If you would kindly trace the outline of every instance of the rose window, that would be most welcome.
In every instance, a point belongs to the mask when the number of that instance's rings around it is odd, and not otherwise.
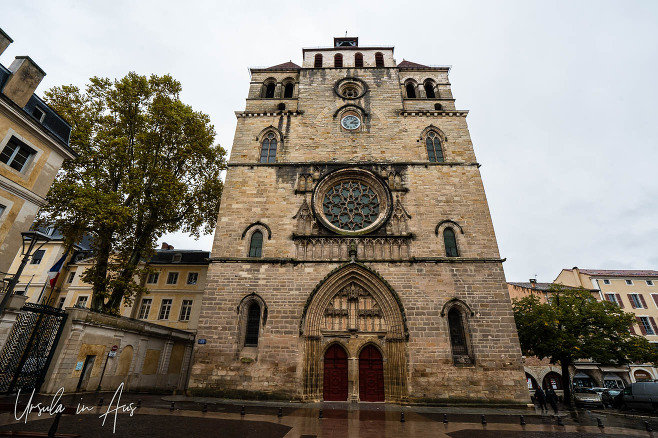
[[[335,226],[343,230],[354,231],[360,230],[372,224],[378,218],[380,210],[379,200],[376,194],[370,187],[363,183],[358,181],[343,181],[329,189],[324,197],[323,204],[323,211],[328,221]]]
[[[371,172],[361,169],[352,168],[334,171],[319,181],[313,193],[312,206],[314,215],[323,226],[334,233],[350,235],[360,235],[373,232],[383,225],[390,215],[392,202],[390,192],[383,182]]]

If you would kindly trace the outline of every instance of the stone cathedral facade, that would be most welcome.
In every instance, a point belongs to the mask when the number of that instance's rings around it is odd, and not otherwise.
[[[335,38],[333,47],[304,49],[302,67],[290,62],[267,68],[253,68],[245,110],[236,112],[237,126],[216,230],[189,385],[190,393],[241,397],[262,396],[282,399],[402,402],[452,400],[490,400],[526,403],[528,398],[518,339],[498,248],[481,178],[466,122],[467,111],[456,109],[446,67],[431,67],[406,61],[396,64],[392,47],[359,47],[357,38]]]

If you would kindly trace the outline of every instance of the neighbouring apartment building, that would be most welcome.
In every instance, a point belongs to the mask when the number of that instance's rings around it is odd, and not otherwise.
[[[633,333],[644,336],[658,348],[658,286],[658,271],[652,270],[616,270],[582,269],[575,267],[571,269],[563,269],[554,282],[569,286],[597,289],[599,300],[606,300],[616,304],[626,311],[635,314],[636,324],[629,328]],[[633,364],[628,367],[623,367],[627,376],[626,381],[631,382],[646,380],[658,380],[658,369],[649,364]],[[583,368],[579,374],[580,379],[591,378],[596,384],[603,383],[600,377],[591,373],[587,367],[592,365],[582,364]],[[616,373],[622,373],[620,368]]]
[[[393,46],[359,46],[358,37],[335,38],[332,47],[303,49],[302,66],[289,62],[267,68],[252,68],[245,111],[239,111],[203,300],[189,388],[192,393],[279,397],[284,399],[374,401],[490,400],[528,403],[520,349],[502,265],[480,173],[466,121],[467,111],[456,109],[447,67],[395,61]]]
[[[198,250],[176,250],[165,242],[148,261],[151,272],[143,281],[149,293],[133,297],[132,304],[124,304],[121,309],[121,316],[143,320],[177,329],[192,331],[196,330],[201,303],[201,298],[205,285],[210,252]],[[87,238],[68,249],[64,246],[64,239],[59,230],[51,228],[38,229],[51,238],[30,259],[23,271],[15,288],[15,294],[26,296],[27,303],[46,304],[62,309],[71,307],[82,308],[89,308],[91,304],[92,286],[82,280],[81,276],[92,264],[90,244]],[[20,264],[22,257],[19,250],[11,266],[12,271]],[[59,264],[57,273],[53,271],[53,267]]]
[[[548,358],[540,359],[534,356],[524,357],[524,367],[527,385],[531,394],[539,387],[554,389],[558,395],[563,396],[562,370],[560,364],[551,364]],[[586,382],[582,380],[582,369],[587,369],[590,374],[597,376],[602,386],[613,387],[623,387],[628,373],[628,367],[617,367],[603,366],[584,361],[575,363],[570,369],[570,376],[576,385],[588,384],[588,386],[600,386],[593,380]],[[555,283],[542,283],[530,278],[529,282],[508,282],[508,288],[511,300],[518,300],[533,295],[538,297],[542,303],[550,302],[552,294],[551,288]],[[590,284],[589,290],[595,298],[599,297],[599,290],[593,289]]]
[[[177,250],[165,243],[149,260],[148,265],[152,271],[145,279],[144,284],[149,292],[133,298],[131,306],[124,304],[121,309],[121,316],[142,320],[176,329],[195,331],[197,327],[202,296],[206,281],[209,252],[198,250]],[[80,308],[89,308],[92,300],[92,286],[81,279],[82,273],[91,266],[91,259],[83,258],[69,264],[63,271],[56,289],[49,303],[54,306],[61,308],[75,307]]]
[[[18,56],[8,68],[0,63],[0,274],[10,272],[10,265],[22,243],[21,232],[28,231],[38,211],[46,202],[45,198],[57,173],[64,161],[75,157],[74,151],[69,147],[70,125],[45,104],[34,92],[45,75],[44,71],[28,56]],[[0,55],[13,40],[0,29]]]

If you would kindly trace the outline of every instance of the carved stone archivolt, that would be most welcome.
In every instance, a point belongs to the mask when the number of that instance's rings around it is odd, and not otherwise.
[[[354,339],[360,344],[375,343],[383,354],[384,362],[384,384],[386,401],[399,402],[407,395],[407,365],[406,348],[408,333],[404,311],[401,301],[393,289],[375,272],[359,263],[348,263],[328,275],[315,289],[310,296],[304,309],[299,333],[304,341],[304,397],[308,400],[321,400],[323,384],[323,354],[327,347],[336,341],[343,345],[347,339]]]

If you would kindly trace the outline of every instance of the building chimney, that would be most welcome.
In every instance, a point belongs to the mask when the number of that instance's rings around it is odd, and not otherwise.
[[[529,280],[531,284],[531,286],[534,290],[536,287],[537,280],[532,278]]]
[[[0,56],[5,50],[13,41],[0,27]]]
[[[25,106],[46,74],[29,56],[17,56],[10,66],[11,75],[3,88],[2,93],[8,97],[21,108]]]
[[[174,246],[170,245],[165,242],[163,242],[161,248],[163,250],[173,250],[174,248]]]

